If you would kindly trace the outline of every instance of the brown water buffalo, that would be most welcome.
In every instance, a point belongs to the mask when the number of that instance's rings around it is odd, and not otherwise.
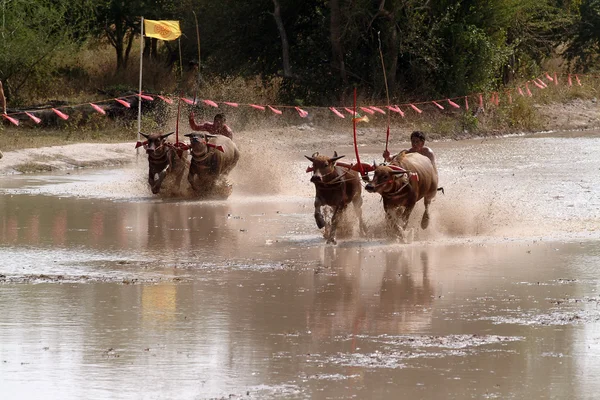
[[[390,165],[381,165],[375,167],[373,180],[364,188],[371,193],[377,193],[381,195],[388,225],[393,234],[406,240],[405,231],[411,213],[416,203],[422,198],[424,199],[425,209],[421,222],[421,229],[427,229],[429,222],[429,206],[432,200],[437,195],[438,174],[430,159],[418,153],[411,153],[401,152]],[[398,218],[401,218],[401,225],[398,224]]]
[[[225,136],[221,135],[214,135],[194,132],[184,135],[190,138],[190,148],[191,158],[188,176],[188,180],[194,191],[200,194],[208,194],[213,192],[217,185],[222,185],[225,189],[223,194],[227,198],[231,192],[231,186],[226,182],[226,177],[237,164],[240,156],[238,148],[232,140]]]
[[[336,233],[339,217],[349,204],[352,203],[359,222],[359,227],[361,235],[366,235],[366,227],[362,218],[362,209],[361,184],[358,172],[346,167],[337,166],[336,161],[345,156],[339,156],[334,151],[334,157],[322,156],[315,152],[311,157],[305,156],[312,164],[308,171],[312,170],[313,174],[310,180],[315,185],[316,193],[314,203],[315,210],[314,215],[317,226],[320,230],[327,226],[322,211],[322,207],[327,206],[331,207],[333,212],[330,223],[325,232],[327,243],[336,244]]]
[[[178,172],[177,183],[181,181],[183,170],[183,160],[178,159],[177,152],[174,147],[167,142],[166,138],[175,132],[163,134],[156,133],[150,134],[139,133],[148,140],[143,144],[148,157],[149,167],[149,173],[148,182],[154,195],[160,192],[161,186],[169,170],[173,171],[177,168]]]

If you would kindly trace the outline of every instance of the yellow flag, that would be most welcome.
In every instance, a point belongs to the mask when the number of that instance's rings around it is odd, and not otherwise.
[[[159,39],[168,41],[177,39],[181,36],[181,32],[179,24],[179,21],[172,21],[164,20],[160,21],[152,20],[144,20],[144,24],[145,36]]]

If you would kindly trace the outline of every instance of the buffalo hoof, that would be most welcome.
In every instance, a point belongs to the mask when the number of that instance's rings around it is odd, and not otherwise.
[[[337,243],[336,239],[334,238],[331,238],[327,239],[326,243],[329,244],[336,245]]]
[[[315,220],[318,228],[321,229],[325,227],[325,222],[324,217],[320,214],[316,214],[315,216]]]
[[[424,231],[428,227],[430,218],[429,219],[429,214],[426,212],[423,216],[421,223],[421,227]]]

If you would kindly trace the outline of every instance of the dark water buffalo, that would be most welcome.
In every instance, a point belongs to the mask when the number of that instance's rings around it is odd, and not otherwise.
[[[315,186],[316,192],[314,203],[315,210],[314,215],[317,226],[320,229],[324,228],[326,224],[322,211],[322,207],[327,206],[331,207],[333,212],[329,227],[329,232],[325,231],[325,235],[328,243],[337,243],[335,238],[339,217],[349,204],[352,203],[359,222],[359,228],[362,235],[366,235],[366,227],[362,218],[362,209],[361,184],[358,172],[346,167],[336,166],[336,161],[345,156],[338,156],[336,152],[332,158],[314,153],[311,157],[305,156],[312,164],[308,171],[312,170],[313,174],[310,180]]]
[[[151,134],[139,133],[148,140],[143,144],[148,157],[149,167],[149,175],[148,182],[154,195],[160,192],[161,186],[169,170],[173,171],[177,170],[177,184],[181,181],[184,165],[183,160],[178,159],[177,152],[174,147],[167,142],[166,138],[175,132],[164,134],[155,133]]]
[[[415,205],[420,199],[424,198],[425,210],[421,222],[421,229],[427,229],[429,222],[429,206],[432,200],[437,195],[438,174],[430,159],[418,153],[409,153],[401,152],[390,165],[381,165],[375,167],[373,180],[364,188],[371,193],[377,193],[381,195],[388,225],[394,234],[406,240],[405,231],[411,213]],[[399,217],[402,221],[399,226]]]
[[[188,178],[190,184],[194,191],[200,194],[211,194],[220,184],[224,189],[224,193],[220,194],[227,198],[231,192],[231,186],[226,182],[226,177],[237,164],[240,156],[238,148],[232,140],[227,137],[220,135],[214,135],[194,132],[184,135],[190,138],[190,149],[191,157]]]

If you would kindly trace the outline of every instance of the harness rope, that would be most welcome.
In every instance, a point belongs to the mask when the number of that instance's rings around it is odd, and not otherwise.
[[[351,179],[341,179],[343,178],[348,174],[350,170],[347,170],[340,175],[338,174],[333,180],[325,182],[326,181],[321,180],[321,182],[314,182],[327,186],[337,185],[346,182],[353,180]],[[321,177],[324,178],[334,173],[338,173],[338,171],[334,165],[334,169]]]

